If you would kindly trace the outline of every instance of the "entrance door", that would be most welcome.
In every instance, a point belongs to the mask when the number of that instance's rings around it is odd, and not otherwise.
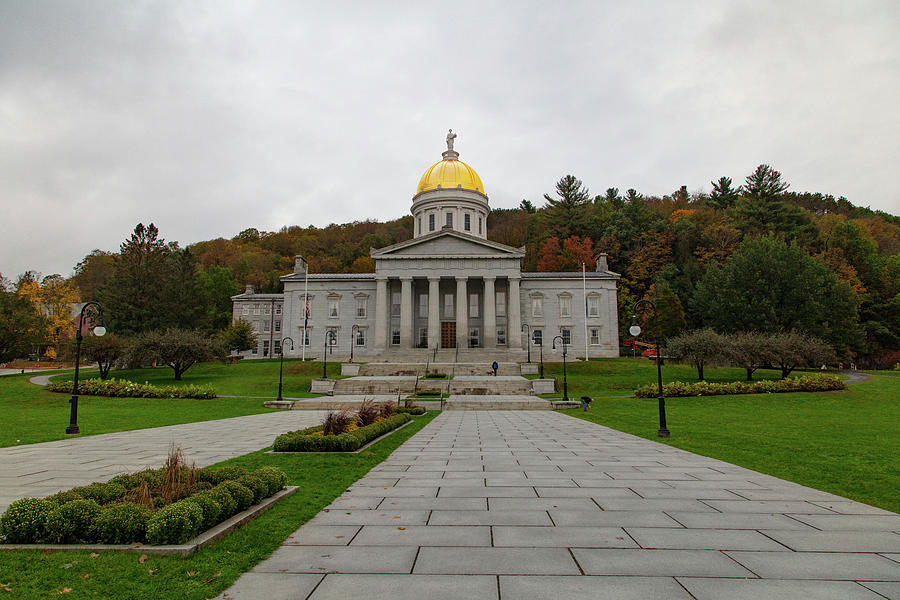
[[[456,348],[456,321],[450,321],[448,322],[441,322],[441,348]]]

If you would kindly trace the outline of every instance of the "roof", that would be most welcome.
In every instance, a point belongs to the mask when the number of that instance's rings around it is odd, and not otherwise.
[[[583,275],[581,271],[574,271],[570,272],[522,272],[522,279],[582,279],[583,276],[587,279],[619,279],[622,275],[609,271],[586,271]]]
[[[488,258],[492,255],[510,258],[522,258],[525,254],[525,247],[517,248],[448,228],[443,229],[388,246],[370,251],[370,255],[374,258],[393,258],[392,254],[404,258],[423,258],[430,255],[428,253],[414,254],[402,254],[402,251],[419,246],[426,246],[441,238],[448,237],[457,239],[461,241],[459,253],[445,256],[469,256],[481,258]]]

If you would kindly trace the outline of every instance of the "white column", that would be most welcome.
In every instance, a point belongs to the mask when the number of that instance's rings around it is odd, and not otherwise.
[[[491,276],[487,276],[483,278],[484,282],[484,308],[483,312],[484,316],[484,348],[496,348],[496,314],[495,309],[496,305],[495,294],[495,277]]]
[[[374,349],[384,351],[387,347],[387,342],[388,304],[387,300],[388,288],[388,281],[387,277],[376,277],[376,287],[375,326],[375,332]]]
[[[403,348],[411,348],[413,339],[412,330],[412,277],[401,277],[401,295],[400,318],[400,346]]]
[[[508,298],[509,305],[508,316],[508,340],[509,348],[514,349],[522,349],[521,314],[521,302],[519,286],[520,281],[520,277],[510,277],[508,280]]]
[[[468,348],[468,315],[467,311],[468,307],[467,280],[467,276],[456,276],[457,287],[456,300],[456,324],[457,348]]]
[[[429,348],[435,348],[439,347],[440,341],[440,304],[439,289],[440,277],[429,277],[428,312],[428,342]]]

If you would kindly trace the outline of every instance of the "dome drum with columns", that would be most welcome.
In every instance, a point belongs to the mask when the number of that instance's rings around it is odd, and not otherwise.
[[[282,335],[294,339],[294,350],[285,347],[286,356],[301,356],[305,339],[307,355],[318,355],[330,330],[337,342],[333,349],[340,355],[348,355],[352,343],[355,356],[375,358],[393,353],[454,348],[460,350],[485,349],[518,357],[528,343],[549,345],[554,336],[562,335],[574,355],[618,356],[618,338],[616,286],[619,275],[608,271],[604,254],[597,260],[597,269],[587,273],[523,273],[521,269],[526,250],[487,240],[488,197],[477,171],[460,160],[452,145],[457,135],[450,131],[447,136],[448,150],[421,177],[412,200],[413,239],[369,252],[375,263],[375,274],[307,274],[305,259],[297,257],[294,273],[283,276],[284,294],[254,294],[252,288],[233,298],[233,317],[250,321],[258,331],[259,348],[243,354],[250,358],[277,355]],[[524,329],[535,334],[530,340],[522,333]],[[310,308],[308,320],[304,315],[307,300]],[[258,312],[271,304],[271,313]]]

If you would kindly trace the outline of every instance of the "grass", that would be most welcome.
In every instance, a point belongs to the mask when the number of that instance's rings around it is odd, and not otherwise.
[[[575,365],[568,371],[569,397],[592,396],[594,401],[589,412],[578,409],[563,411],[567,414],[640,436],[897,512],[900,508],[900,459],[897,450],[900,440],[896,425],[900,420],[900,378],[876,377],[838,392],[773,394],[666,399],[667,421],[672,437],[665,439],[657,438],[658,410],[657,399],[614,398],[602,396],[623,395],[638,385],[655,379],[655,363],[630,359],[616,359]],[[682,366],[666,364],[663,368],[664,380],[696,380],[696,373]],[[709,381],[722,381],[744,377],[741,369],[708,369]],[[545,363],[545,372],[561,378],[561,365]]]
[[[295,454],[278,456],[266,455],[263,450],[221,463],[254,469],[266,465],[279,466],[288,474],[289,484],[301,486],[297,492],[254,521],[237,530],[211,547],[202,549],[187,558],[150,556],[141,564],[139,553],[103,552],[93,556],[87,552],[0,551],[0,580],[10,589],[10,598],[33,598],[56,597],[66,589],[65,598],[104,598],[114,600],[144,598],[182,600],[196,600],[214,597],[228,587],[242,574],[267,557],[291,534],[434,418],[437,413],[430,412],[359,454]]]
[[[86,396],[79,397],[78,422],[83,436],[249,415],[272,411],[262,406],[263,398],[275,399],[278,387],[278,360],[254,360],[230,364],[214,362],[196,365],[185,373],[182,381],[176,383],[171,369],[166,367],[113,371],[112,376],[141,383],[145,381],[160,385],[184,385],[191,384],[212,385],[220,395],[249,396],[245,398],[222,398],[211,400],[107,398]],[[0,430],[0,447],[66,439],[65,429],[69,422],[70,404],[68,395],[49,392],[29,382],[34,373],[0,377],[0,414],[4,414],[4,425]],[[305,397],[316,396],[308,393],[310,379],[321,376],[322,363],[285,360],[283,397]],[[328,362],[329,376],[340,371],[339,362]],[[54,378],[72,379],[71,371],[55,374]],[[96,377],[96,371],[85,371],[85,377]]]

